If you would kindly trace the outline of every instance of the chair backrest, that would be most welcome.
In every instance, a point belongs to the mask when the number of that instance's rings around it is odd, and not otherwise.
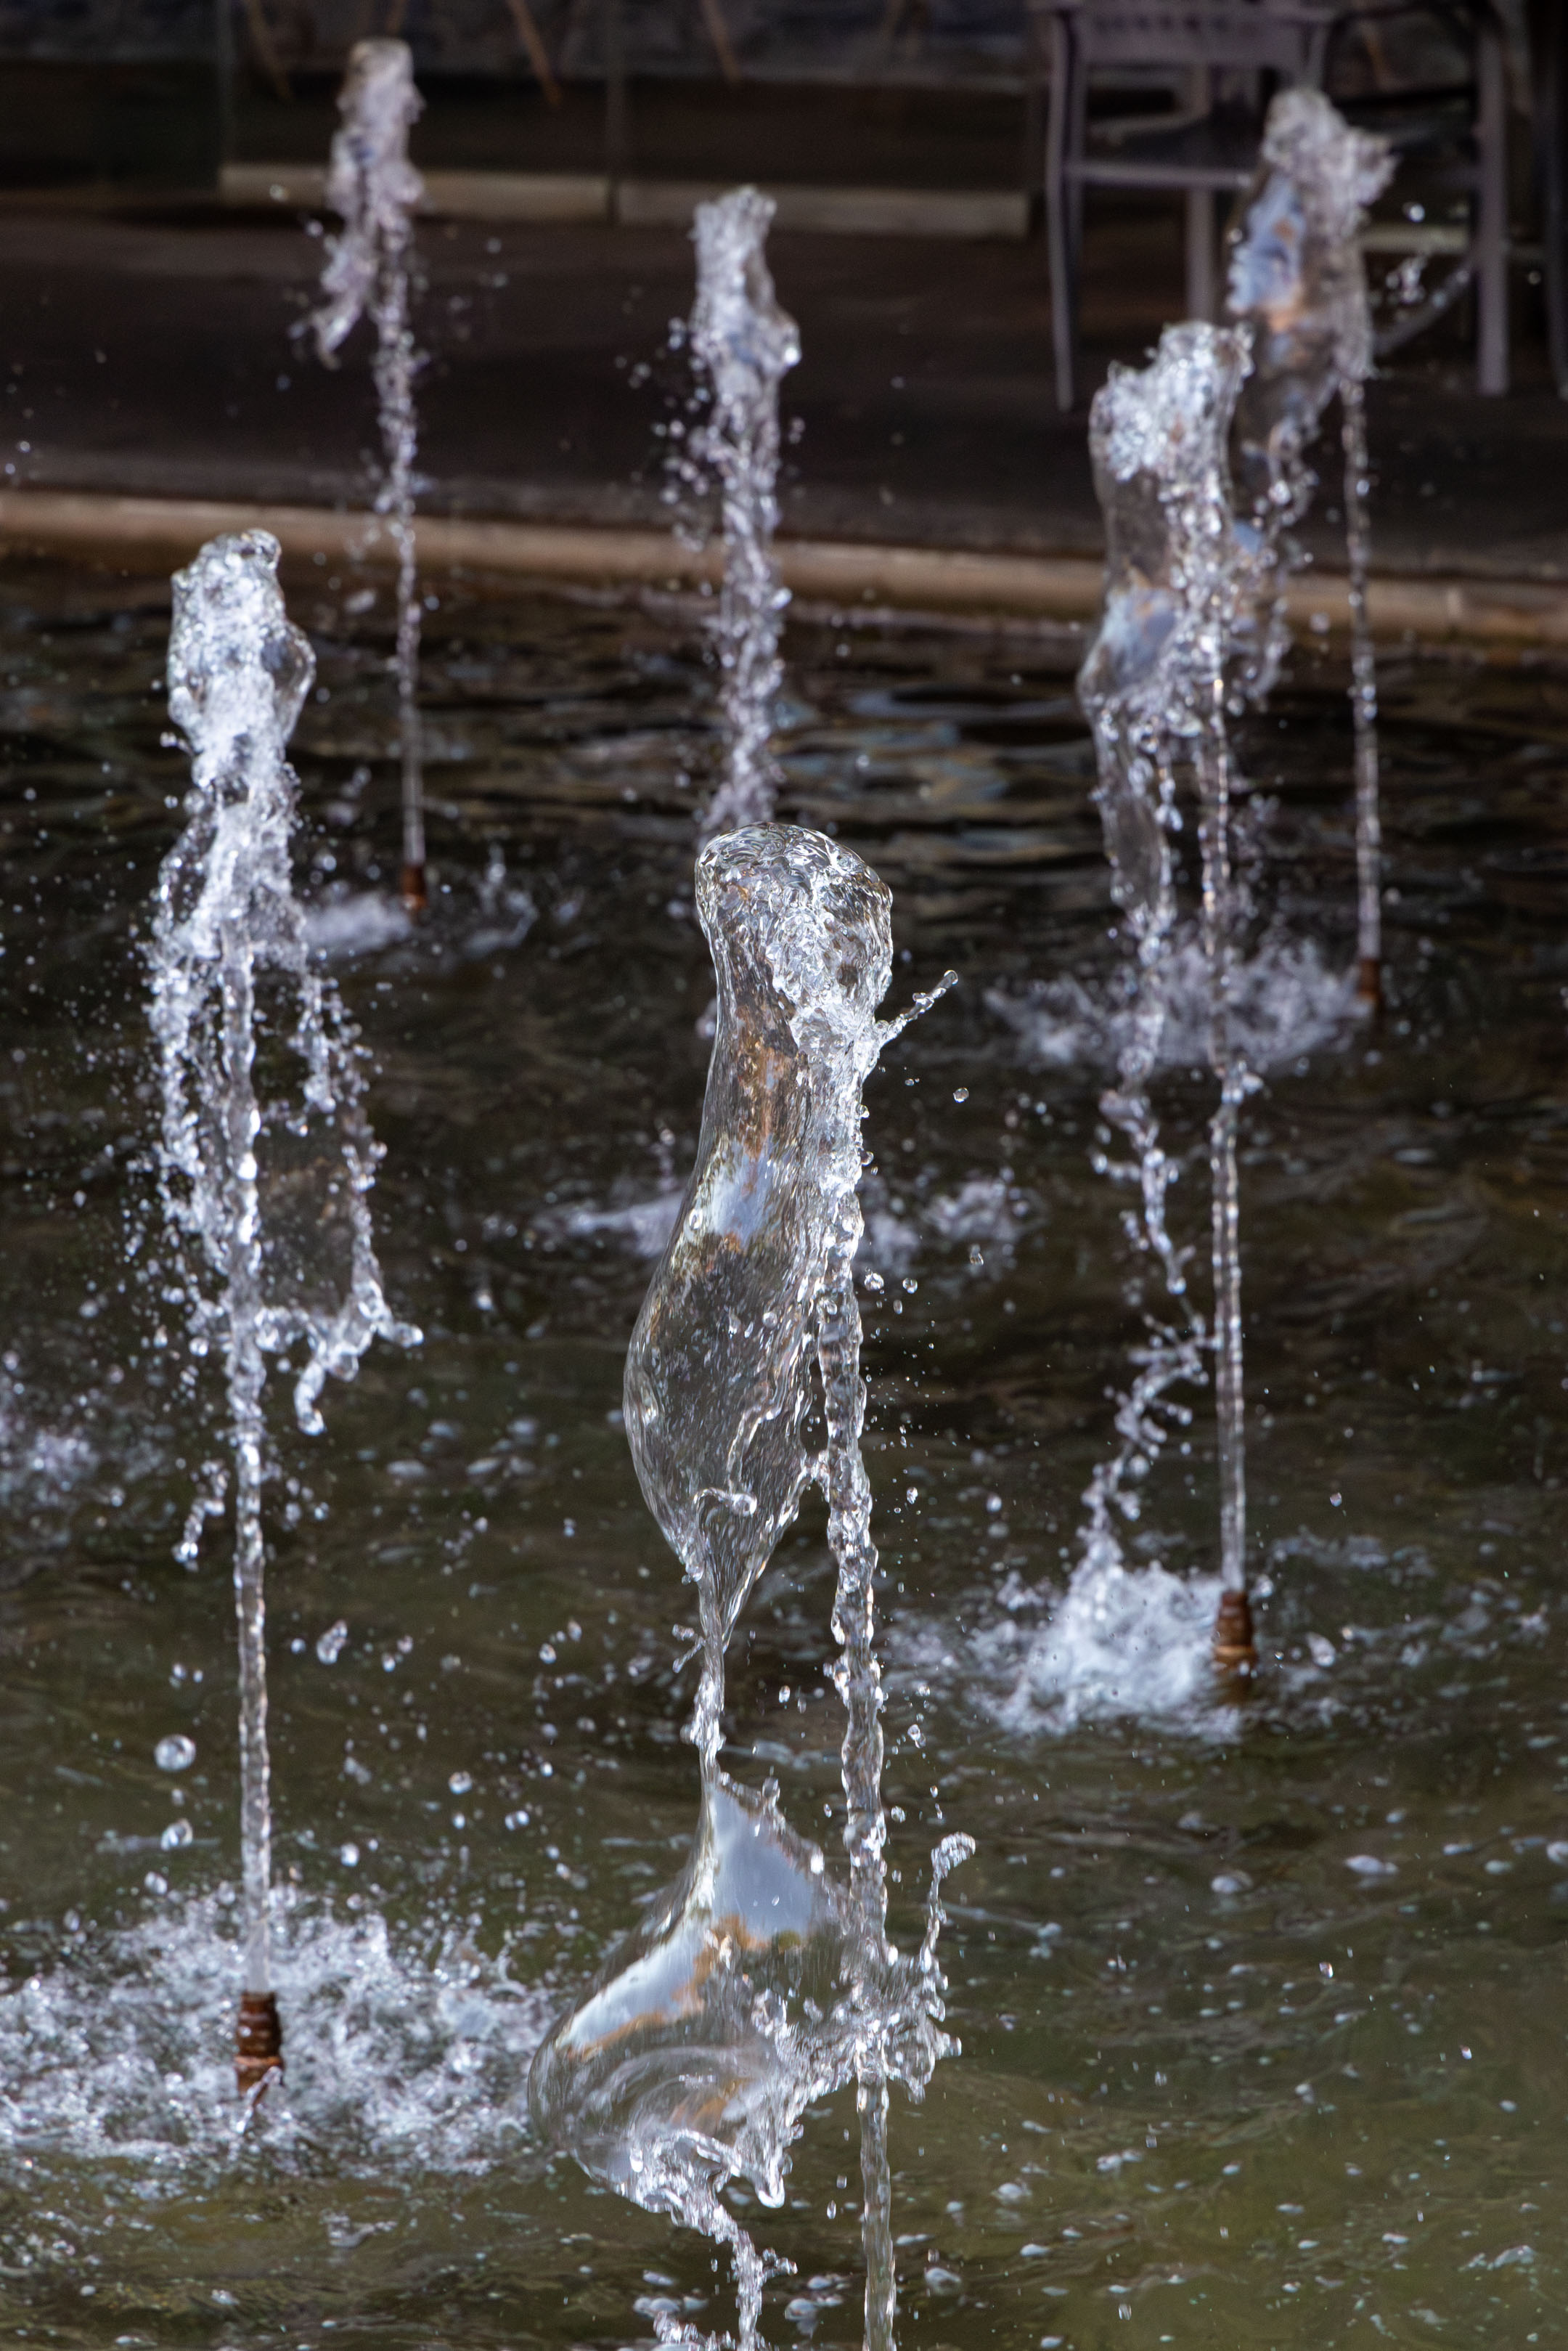
[[[1080,58],[1085,66],[1196,67],[1273,68],[1293,78],[1304,72],[1324,39],[1334,11],[1305,0],[1077,0],[1051,11],[1069,18]]]

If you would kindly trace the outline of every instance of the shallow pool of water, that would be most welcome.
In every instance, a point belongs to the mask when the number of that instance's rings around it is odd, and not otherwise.
[[[1374,1034],[1336,977],[1351,961],[1350,742],[1342,676],[1301,658],[1271,713],[1244,731],[1258,798],[1260,905],[1247,1016],[1267,1085],[1243,1119],[1250,1468],[1265,1670],[1239,1706],[1203,1664],[1215,1564],[1210,1406],[1150,1481],[1115,1623],[1075,1624],[1061,1607],[1081,1500],[1139,1332],[1120,1198],[1090,1165],[1119,1010],[1103,871],[1066,643],[800,629],[791,638],[783,814],[836,827],[889,882],[898,946],[894,1002],[951,966],[963,986],[906,1035],[869,1088],[869,1449],[884,1572],[894,1932],[912,1929],[936,1836],[970,1832],[978,1851],[950,1883],[950,2022],[963,2043],[892,2127],[902,2333],[908,2345],[1286,2346],[1568,2340],[1568,684],[1553,675],[1414,662],[1385,665],[1389,1012]],[[11,570],[1,611],[0,2319],[11,2337],[61,2345],[597,2346],[733,2323],[710,2246],[600,2191],[531,2136],[524,2085],[531,2051],[608,1945],[676,1870],[696,1811],[681,1585],[643,1505],[619,1426],[622,1357],[695,1145],[709,967],[691,914],[692,814],[713,775],[712,691],[689,618],[546,602],[449,602],[427,620],[432,856],[429,920],[411,930],[388,893],[396,861],[386,644],[323,583],[292,600],[317,636],[321,685],[297,735],[315,931],[362,1027],[384,1159],[375,1209],[389,1294],[424,1330],[328,1395],[326,1436],[295,1434],[277,1382],[269,1490],[277,1859],[284,1886],[285,2095],[238,2134],[229,2065],[237,1870],[232,1607],[223,1528],[189,1573],[172,1556],[214,1426],[183,1405],[132,1249],[147,1211],[152,1112],[141,940],[184,769],[161,744],[164,590]],[[788,1538],[748,1611],[731,1661],[727,1768],[777,1778],[789,1817],[837,1850],[839,1708],[826,1678],[831,1567],[819,1512]],[[748,2211],[793,2265],[766,2304],[775,2344],[860,2341],[856,2123],[849,2094],[810,2116],[779,2211]],[[1174,1217],[1200,1245],[1211,1081],[1196,1010],[1158,1084],[1166,1133],[1185,1155]]]

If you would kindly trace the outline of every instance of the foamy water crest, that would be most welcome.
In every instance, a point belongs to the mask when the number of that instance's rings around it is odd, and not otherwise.
[[[314,1902],[295,1901],[275,1960],[277,1989],[290,2019],[287,2081],[267,2093],[248,2127],[234,2085],[232,2005],[237,1957],[232,1897],[164,1897],[153,1916],[129,1929],[76,1935],[53,1965],[0,1989],[0,2149],[41,2159],[130,2162],[139,2178],[173,2192],[240,2159],[249,2141],[284,2158],[329,2141],[338,2170],[382,2176],[390,2169],[481,2171],[513,2151],[528,2131],[524,2083],[528,2060],[549,2017],[549,1995],[509,1977],[506,1954],[487,1959],[456,1926],[427,1931],[423,1951],[400,1947],[378,1914],[345,1921]]]
[[[1228,1034],[1252,1070],[1279,1069],[1319,1051],[1343,1049],[1358,1032],[1354,973],[1330,968],[1315,941],[1279,938],[1265,941],[1252,957],[1233,965],[1228,998]],[[988,990],[985,1002],[1019,1037],[1025,1060],[1034,1067],[1113,1070],[1133,1035],[1135,1011],[1124,975],[1096,986],[1069,976],[1031,983],[1025,991]],[[1193,934],[1174,947],[1154,1068],[1197,1069],[1209,1062],[1212,1037],[1209,981],[1200,940]]]

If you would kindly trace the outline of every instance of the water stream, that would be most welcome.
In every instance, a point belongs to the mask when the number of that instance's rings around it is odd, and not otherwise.
[[[702,2229],[732,2249],[739,2297],[739,2344],[754,2346],[769,2262],[720,2197],[740,2177],[769,2205],[782,2202],[789,2148],[808,2106],[850,2079],[859,2085],[867,2344],[890,2351],[896,2292],[886,2130],[889,2082],[920,2094],[947,2043],[935,1952],[942,1876],[972,1844],[950,1836],[939,1847],[920,1953],[903,1960],[886,1938],[881,1666],[876,1652],[872,1497],[861,1447],[865,1403],[854,1264],[862,1236],[862,1091],[885,1046],[907,1023],[876,1019],[891,974],[890,893],[862,860],[815,831],[766,826],[715,837],[697,862],[697,911],[719,980],[717,1021],[695,1165],[675,1228],[643,1305],[626,1362],[624,1418],[643,1493],[697,1594],[699,1680],[687,1735],[701,1763],[700,1821],[686,1869],[541,2048],[529,2085],[540,2128],[637,2201]],[[784,1822],[773,1781],[754,1794],[721,1771],[727,1653],[743,1608],[811,1484],[822,1487],[837,1581],[831,1620],[841,1654],[831,1674],[847,1716],[841,1756],[848,1888]],[[695,2330],[661,2328],[662,2340],[708,2341]]]
[[[321,360],[330,365],[359,319],[368,316],[377,334],[373,371],[385,467],[374,510],[387,517],[397,559],[395,665],[402,794],[402,895],[413,909],[426,902],[423,758],[418,689],[421,620],[414,522],[414,473],[419,430],[413,385],[422,362],[409,318],[413,214],[423,196],[423,183],[408,158],[408,135],[422,109],[409,48],[399,39],[360,40],[352,50],[339,101],[342,121],[333,139],[326,199],[343,222],[340,231],[329,238],[321,282],[322,302],[308,321]]]
[[[1125,1616],[1124,1566],[1114,1521],[1137,1520],[1141,1484],[1191,1411],[1169,1392],[1202,1378],[1206,1354],[1213,1351],[1220,1467],[1220,1588],[1232,1622],[1216,1642],[1244,1656],[1251,1642],[1244,1624],[1231,1631],[1246,1593],[1245,1452],[1235,1134],[1238,1113],[1253,1083],[1228,1011],[1246,908],[1231,857],[1232,767],[1226,713],[1226,662],[1244,606],[1245,585],[1232,520],[1226,444],[1249,354],[1245,332],[1191,324],[1166,329],[1155,360],[1142,371],[1115,367],[1091,410],[1091,446],[1108,546],[1103,618],[1079,674],[1079,696],[1095,734],[1098,804],[1119,920],[1129,935],[1134,998],[1114,1086],[1101,1102],[1105,1120],[1132,1144],[1134,1161],[1107,1170],[1135,1185],[1139,1205],[1125,1220],[1134,1254],[1157,1265],[1176,1323],[1154,1315],[1137,1287],[1149,1333],[1117,1412],[1118,1450],[1092,1480],[1073,1612],[1104,1623]],[[1214,1300],[1211,1329],[1186,1296],[1188,1249],[1176,1247],[1168,1231],[1166,1200],[1176,1169],[1163,1147],[1148,1094],[1171,1005],[1177,904],[1172,852],[1184,788],[1203,858],[1201,941],[1207,1014],[1207,1054],[1222,1088],[1210,1134]]]
[[[1231,460],[1247,559],[1255,569],[1254,602],[1237,647],[1239,686],[1256,699],[1268,693],[1286,641],[1281,598],[1284,575],[1302,559],[1290,534],[1311,503],[1318,481],[1306,457],[1331,399],[1341,399],[1345,530],[1351,627],[1357,860],[1357,986],[1364,1002],[1378,1002],[1381,962],[1381,878],[1375,661],[1365,606],[1370,546],[1364,384],[1373,369],[1373,329],[1360,235],[1366,210],[1392,177],[1396,162],[1385,140],[1350,127],[1320,91],[1284,90],[1271,102],[1256,183],[1231,255],[1228,298],[1230,316],[1251,328],[1251,368],[1237,399]]]
[[[363,1115],[359,1045],[335,990],[311,967],[289,863],[298,789],[286,746],[316,671],[308,639],[288,622],[276,575],[278,543],[256,532],[213,540],[175,580],[168,659],[169,712],[193,763],[185,827],[160,872],[151,946],[152,1011],[162,1102],[157,1171],[170,1253],[153,1251],[147,1270],[159,1301],[183,1311],[190,1350],[182,1382],[196,1409],[203,1365],[214,1354],[222,1363],[234,1488],[235,1584],[239,1647],[243,1992],[239,2045],[240,2086],[256,2087],[276,2063],[279,2048],[271,1948],[272,1838],[267,1718],[263,1493],[269,1465],[264,1405],[267,1355],[298,1352],[293,1404],[302,1430],[320,1433],[319,1395],[329,1374],[349,1379],[373,1337],[416,1341],[387,1307],[371,1244],[367,1198],[379,1154]],[[225,1472],[209,1464],[178,1549],[184,1564],[196,1565],[202,1520],[221,1510]]]
[[[676,472],[691,489],[716,482],[720,496],[724,574],[714,634],[720,671],[725,771],[703,820],[705,833],[767,822],[773,813],[779,775],[771,747],[775,705],[782,677],[778,642],[788,601],[772,548],[779,513],[779,383],[801,356],[798,328],[778,303],[764,249],[776,205],[753,187],[743,187],[695,208],[697,295],[687,331],[692,354],[709,394],[706,414],[687,440]]]

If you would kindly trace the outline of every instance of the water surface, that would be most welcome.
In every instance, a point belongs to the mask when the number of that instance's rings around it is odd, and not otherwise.
[[[961,2053],[918,2107],[894,2098],[893,2168],[909,2345],[1564,2341],[1563,1941],[1568,1933],[1568,1588],[1557,1531],[1568,1468],[1568,684],[1543,671],[1385,665],[1388,1013],[1375,1036],[1344,1009],[1354,943],[1350,724],[1342,674],[1300,656],[1241,749],[1261,793],[1265,942],[1248,998],[1268,1089],[1242,1119],[1254,1558],[1267,1671],[1244,1707],[1200,1669],[1215,1562],[1212,1421],[1202,1395],[1187,1439],[1151,1481],[1128,1559],[1201,1579],[1139,1585],[1114,1641],[1052,1629],[1092,1464],[1111,1441],[1109,1392],[1135,1338],[1119,1197],[1092,1170],[1097,1095],[1114,1050],[1116,966],[1074,644],[797,627],[789,640],[782,816],[838,828],[894,893],[894,1004],[953,964],[965,985],[902,1040],[869,1088],[868,1447],[886,1578],[893,1933],[904,1941],[932,1843],[960,1827],[977,1840],[944,1942]],[[377,1351],[302,1439],[276,1381],[270,1625],[287,2093],[241,2138],[226,2061],[236,1977],[236,1751],[226,1528],[190,1574],[172,1556],[214,1426],[176,1384],[181,1334],[129,1255],[149,1201],[153,1115],[141,942],[186,776],[160,741],[166,590],[11,569],[0,613],[0,720],[6,737],[0,1395],[0,2313],[12,2337],[66,2345],[604,2346],[653,2339],[659,2314],[732,2324],[733,2299],[710,2250],[547,2160],[528,2134],[523,2081],[532,2046],[641,1902],[675,1873],[696,1812],[675,1625],[689,1613],[641,1498],[618,1425],[629,1332],[695,1147],[709,967],[691,916],[692,812],[716,773],[713,675],[682,616],[559,603],[453,602],[427,614],[428,923],[411,930],[396,905],[394,695],[375,610],[324,578],[292,598],[322,664],[296,741],[320,946],[374,1056],[380,1255],[396,1311],[424,1329],[423,1347]],[[785,1540],[730,1655],[726,1769],[778,1777],[788,1816],[836,1852],[840,1715],[820,1506]],[[860,2340],[856,2133],[852,2096],[814,2114],[797,2154],[786,2207],[747,2222],[797,2265],[768,2290],[764,2331],[777,2344]],[[1187,1162],[1172,1217],[1202,1244],[1200,1024],[1174,1040],[1156,1097]],[[160,1768],[158,1743],[194,1742],[188,1768]]]

